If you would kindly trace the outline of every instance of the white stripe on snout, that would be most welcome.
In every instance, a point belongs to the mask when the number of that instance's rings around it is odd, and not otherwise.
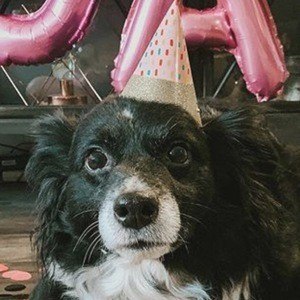
[[[118,187],[114,188],[112,186],[112,192],[107,194],[99,213],[99,230],[104,243],[107,248],[113,251],[119,250],[123,253],[122,247],[140,240],[151,242],[168,244],[168,247],[159,247],[161,254],[159,255],[155,251],[157,257],[161,256],[170,251],[169,245],[173,243],[177,240],[181,224],[179,208],[175,199],[170,192],[163,187],[151,187],[137,176],[133,176],[123,181]],[[159,204],[159,210],[157,218],[155,222],[137,231],[125,228],[115,219],[113,209],[116,198],[128,193],[135,193],[144,197],[155,198]]]
[[[138,193],[143,196],[147,196],[148,194],[151,190],[149,186],[137,176],[132,176],[124,181],[120,188],[121,188],[121,194],[133,193],[134,192]]]

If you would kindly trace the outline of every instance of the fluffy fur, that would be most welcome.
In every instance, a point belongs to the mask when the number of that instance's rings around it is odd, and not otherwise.
[[[51,265],[50,270],[54,280],[63,284],[70,289],[64,294],[75,298],[86,299],[145,299],[169,300],[182,299],[208,299],[208,296],[204,290],[203,286],[196,280],[182,286],[181,279],[171,275],[159,260],[149,259],[142,259],[139,263],[135,263],[131,260],[120,256],[110,255],[105,262],[96,266],[80,269],[74,273],[69,273],[57,265]],[[157,283],[164,287],[163,292],[156,288]]]
[[[202,109],[204,126],[200,127],[185,111],[173,105],[139,102],[135,100],[119,98],[103,102],[82,118],[67,118],[61,114],[46,117],[37,122],[35,129],[37,144],[27,168],[27,178],[38,192],[38,226],[36,234],[36,243],[43,270],[43,277],[31,296],[33,300],[48,299],[85,299],[125,299],[138,300],[157,299],[268,300],[300,300],[299,167],[299,156],[280,145],[255,114],[246,110],[218,112],[207,107]],[[130,194],[154,199],[160,204],[156,221],[138,230],[126,228],[116,221],[113,212],[113,204],[118,198]],[[84,165],[89,152],[95,147],[100,148],[107,154],[109,164],[102,170],[92,174]],[[182,144],[188,150],[189,160],[184,164],[175,164],[168,161],[167,154],[173,146]]]

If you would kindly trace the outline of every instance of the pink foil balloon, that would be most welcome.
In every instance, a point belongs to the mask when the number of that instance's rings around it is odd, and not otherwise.
[[[79,41],[84,36],[85,32],[98,8],[99,0],[47,0],[39,10],[29,15],[0,15],[0,65],[8,65],[12,63],[22,65],[51,62],[56,58],[64,55],[66,51],[71,49],[73,44]]]
[[[200,46],[208,48],[223,49],[228,48],[232,49],[236,47],[236,42],[234,37],[232,33],[232,30],[228,22],[226,22],[226,14],[224,10],[217,7],[200,11],[200,10],[189,8],[182,6],[182,22],[185,33],[187,43],[192,49],[193,47],[197,48]]]
[[[157,29],[174,0],[134,0],[131,7],[130,11],[124,26],[122,34],[122,38],[119,53],[115,60],[115,69],[113,70],[111,75],[113,80],[112,84],[117,92],[121,92],[124,88],[129,79],[135,70],[140,60]]]
[[[203,47],[215,49],[224,49],[234,54],[243,74],[249,90],[257,96],[258,101],[265,101],[275,96],[281,91],[283,84],[288,76],[284,60],[284,56],[281,43],[277,35],[277,30],[266,0],[219,0],[215,8],[201,11],[181,6],[182,20],[187,42],[190,47]],[[122,35],[122,41],[119,54],[116,59],[116,68],[112,73],[113,85],[117,93],[121,92],[134,71],[144,52],[163,17],[167,8],[171,5],[173,1],[164,1],[160,0],[144,1],[135,0],[133,4]]]

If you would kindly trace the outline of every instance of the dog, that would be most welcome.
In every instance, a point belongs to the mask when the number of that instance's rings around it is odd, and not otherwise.
[[[35,124],[36,145],[26,170],[28,181],[38,192],[38,225],[35,238],[39,257],[43,271],[42,277],[31,296],[32,300],[73,300],[77,299],[90,300],[102,299],[147,300],[195,299],[202,300],[277,300],[300,300],[299,170],[300,162],[296,151],[291,151],[281,145],[268,130],[257,113],[248,109],[221,112],[208,107],[202,108],[203,127],[199,125],[186,111],[172,104],[163,104],[116,97],[100,104],[82,117],[66,117],[61,113],[43,118]]]

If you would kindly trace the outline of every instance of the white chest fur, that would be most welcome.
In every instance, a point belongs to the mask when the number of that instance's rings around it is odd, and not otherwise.
[[[180,299],[183,300],[202,300],[209,299],[203,287],[199,282],[195,281],[190,284],[182,285],[178,279],[167,271],[164,266],[159,260],[147,259],[141,261],[137,263],[133,263],[121,257],[112,255],[102,264],[98,266],[87,268],[83,268],[73,274],[67,273],[58,265],[52,265],[50,269],[53,275],[53,279],[62,283],[70,289],[66,294],[81,300],[170,300]]]

